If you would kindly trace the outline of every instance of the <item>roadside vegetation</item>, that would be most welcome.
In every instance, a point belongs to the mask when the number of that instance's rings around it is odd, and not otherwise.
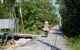
[[[52,0],[45,0],[47,1],[43,0],[21,0],[21,3],[16,2],[16,0],[4,0],[4,3],[1,3],[0,6],[0,19],[7,19],[11,17],[12,15],[14,18],[18,18],[19,20],[19,25],[18,23],[19,27],[19,33],[21,33],[23,28],[22,27],[21,19],[20,12],[20,7],[21,5],[22,13],[23,21],[24,27],[23,25],[24,29],[24,33],[35,34],[41,34],[43,31],[43,26],[45,21],[47,20],[49,23],[50,27],[51,27],[57,24],[57,18],[54,11],[53,12],[54,6]],[[3,31],[4,33],[4,30]]]
[[[76,38],[67,38],[69,45],[70,47],[71,45],[72,50],[80,50],[80,37],[78,38],[74,37]]]
[[[62,19],[62,30],[67,38],[69,46],[70,45],[72,49],[73,50],[80,50],[80,21],[79,23],[80,19],[80,6],[79,8],[80,4],[80,0],[75,1],[77,0],[58,0],[60,5],[60,12]]]

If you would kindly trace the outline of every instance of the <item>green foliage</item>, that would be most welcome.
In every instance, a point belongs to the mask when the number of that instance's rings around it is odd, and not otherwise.
[[[11,14],[6,10],[8,9],[5,9],[5,7],[2,3],[0,6],[0,18],[9,18],[7,17]]]
[[[9,18],[13,13],[13,6],[15,6],[15,0],[4,0],[4,3],[0,4],[0,18]]]
[[[80,31],[80,22],[77,21],[80,21],[80,13],[79,15],[80,11],[80,6],[79,8],[80,4],[80,0],[75,1],[77,0],[61,0],[61,10],[60,10],[62,18],[62,28],[65,32],[69,34],[69,36],[73,36],[74,37],[79,35]]]
[[[71,46],[72,50],[79,50],[80,48],[80,38],[75,38],[77,37],[71,38],[66,37],[66,38],[68,41],[69,46]]]
[[[80,21],[79,23],[80,19],[80,6],[79,8],[80,4],[80,0],[75,1],[77,0],[60,0],[61,7],[60,11],[62,19],[62,30],[64,34],[68,37],[67,39],[70,46],[71,46],[72,50],[80,50],[80,36],[79,38],[80,32]]]
[[[10,4],[11,5],[15,4],[15,1],[17,0],[4,0],[4,3],[8,5]]]
[[[22,9],[24,20],[24,26],[26,30],[27,28],[27,32],[31,32],[31,31],[35,33],[35,35],[37,31],[38,32],[42,31],[44,22],[46,21],[44,20],[48,20],[48,21],[50,25],[50,26],[54,26],[57,22],[56,21],[56,16],[53,11],[54,5],[53,7],[52,2],[49,2],[52,0],[45,0],[47,1],[43,0],[36,0],[32,1],[30,0],[26,0],[28,1],[23,1],[22,4]],[[38,31],[39,30],[41,31]]]
[[[49,22],[50,26],[54,26],[57,22],[56,22],[56,15],[54,14],[53,8],[54,8],[53,4],[52,4],[52,0],[46,0],[46,1],[45,0],[21,0],[22,2],[21,2],[22,16],[23,16],[23,21],[24,21],[24,28],[25,28],[25,31],[26,33],[39,34],[42,32],[43,29],[43,25],[46,20]],[[20,6],[19,3],[16,3],[15,0],[5,0],[5,2],[4,5],[3,5],[4,7],[1,7],[0,14],[1,14],[1,16],[4,16],[3,18],[5,18],[7,14],[7,13],[11,13],[7,17],[11,16],[13,13],[14,17],[15,17],[16,14],[16,17],[20,19],[19,7],[20,8]],[[22,29],[21,21],[19,21],[19,30],[20,30],[20,33]],[[4,11],[4,10],[6,10]],[[6,13],[6,12],[8,12]],[[1,4],[0,4],[1,5]],[[14,11],[15,10],[15,11]],[[4,12],[4,13],[3,12]],[[2,14],[1,13],[2,13]],[[6,15],[5,15],[6,14]],[[4,15],[5,15],[5,16]],[[1,18],[1,17],[0,17]]]

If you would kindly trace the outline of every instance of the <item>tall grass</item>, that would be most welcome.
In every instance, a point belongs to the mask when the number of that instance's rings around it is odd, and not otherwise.
[[[72,49],[73,50],[80,50],[80,37],[78,38],[74,37],[68,38],[70,37],[65,38],[67,39],[69,45]]]

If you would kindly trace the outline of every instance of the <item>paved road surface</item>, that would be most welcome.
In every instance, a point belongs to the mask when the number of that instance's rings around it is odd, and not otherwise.
[[[37,37],[32,41],[26,44],[22,47],[19,47],[14,50],[72,50],[68,47],[70,46],[67,46],[66,40],[63,38],[63,34],[60,32],[59,27],[58,25],[54,27],[50,30],[47,38],[45,37],[37,36],[39,37]]]
[[[34,40],[33,40],[28,43],[27,43],[22,47],[17,47],[14,49],[7,49],[10,50],[71,50],[67,44],[65,39],[63,38],[63,34],[61,33],[58,25],[54,27],[50,30],[47,38],[46,37],[36,36]]]

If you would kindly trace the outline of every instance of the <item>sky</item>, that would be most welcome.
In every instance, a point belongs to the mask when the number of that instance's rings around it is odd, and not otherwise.
[[[1,2],[2,4],[3,2],[3,0],[0,0]]]
[[[55,7],[55,12],[56,10],[55,14],[58,16],[56,17],[60,17],[59,9],[60,5],[59,4],[55,4],[56,0],[53,0],[53,4]]]

